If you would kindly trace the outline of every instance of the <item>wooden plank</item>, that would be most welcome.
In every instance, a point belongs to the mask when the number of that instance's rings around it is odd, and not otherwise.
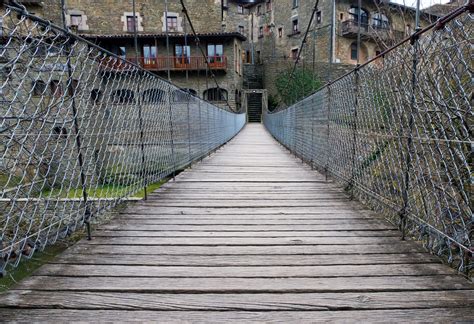
[[[137,254],[122,254],[118,256],[115,254],[94,254],[92,249],[91,253],[75,254],[68,251],[51,261],[52,264],[90,264],[113,265],[144,265],[167,266],[260,266],[327,265],[338,265],[379,264],[387,265],[396,264],[440,263],[439,259],[426,253],[396,254],[334,254],[326,255],[322,254],[318,255],[267,255],[156,255],[150,254],[145,256]]]
[[[458,291],[432,291],[388,292],[340,293],[265,294],[157,294],[89,292],[70,292],[58,291],[53,294],[43,291],[31,291],[17,290],[0,297],[0,315],[4,307],[76,309],[143,310],[165,311],[169,310],[176,311],[194,310],[209,311],[319,311],[341,310],[412,309],[452,307],[474,308],[474,290]]]
[[[198,231],[221,232],[237,232],[241,231],[248,232],[273,232],[284,231],[295,232],[295,236],[305,232],[343,231],[347,232],[354,231],[377,231],[396,230],[396,228],[392,225],[380,223],[360,224],[335,224],[313,225],[276,225],[278,224],[264,225],[240,224],[239,225],[227,224],[220,225],[198,224],[175,225],[159,224],[128,224],[106,225],[99,227],[102,229],[110,230],[133,231],[154,231],[158,232],[165,231]]]
[[[264,237],[260,238],[246,237],[210,237],[202,238],[198,237],[194,238],[184,237],[160,237],[159,235],[154,237],[98,237],[91,241],[87,242],[83,241],[79,244],[97,245],[95,244],[120,245],[142,245],[146,246],[153,245],[165,245],[176,246],[185,245],[196,246],[200,245],[209,246],[245,246],[268,245],[331,245],[378,244],[384,244],[389,245],[396,244],[401,240],[397,237],[378,237],[374,236],[354,237]]]
[[[359,244],[349,245],[289,245],[233,246],[229,245],[225,246],[216,245],[212,246],[199,246],[185,245],[181,246],[165,245],[134,245],[126,244],[120,245],[98,244],[89,244],[86,242],[81,242],[68,249],[72,253],[85,253],[108,254],[121,255],[125,254],[148,255],[155,255],[159,254],[164,255],[285,255],[292,254],[296,255],[343,254],[366,254],[395,253],[417,253],[426,252],[421,246],[405,242],[397,244],[371,244],[363,245]],[[91,242],[96,242],[94,238]]]
[[[103,322],[126,321],[135,322],[139,321],[154,322],[191,322],[214,323],[233,322],[240,323],[271,322],[314,323],[315,321],[322,322],[364,322],[368,320],[372,322],[402,322],[419,323],[434,322],[441,323],[450,321],[467,322],[474,320],[472,310],[468,308],[436,308],[432,309],[375,310],[357,311],[326,311],[322,312],[306,311],[279,311],[275,312],[269,311],[262,312],[222,311],[146,311],[88,310],[71,310],[65,314],[64,310],[52,309],[25,309],[20,312],[10,309],[2,310],[2,317],[6,321],[30,322],[32,318],[36,321],[43,322],[58,321],[79,322]]]
[[[121,277],[70,277],[48,276],[33,276],[26,279],[14,288],[18,289],[54,291],[100,291],[166,293],[250,293],[272,292],[276,293],[331,292],[357,292],[437,290],[474,290],[473,284],[458,276],[440,276],[396,276],[364,277],[294,278],[212,278],[201,279],[191,278]]]
[[[214,238],[237,237],[263,238],[268,237],[282,237],[302,239],[313,237],[394,237],[399,238],[400,234],[398,230],[376,230],[354,231],[306,231],[302,232],[290,231],[273,231],[270,229],[267,231],[255,231],[251,230],[245,231],[209,231],[187,230],[186,225],[184,225],[181,230],[176,231],[162,230],[139,230],[135,231],[126,229],[113,229],[109,230],[105,229],[98,230],[94,232],[94,237],[188,237],[205,238],[210,237]],[[142,227],[146,228],[146,225]]]
[[[289,266],[224,266],[218,267],[202,266],[198,267],[188,266],[159,266],[123,265],[95,265],[53,264],[46,265],[37,270],[34,275],[41,276],[82,277],[163,277],[172,278],[176,277],[187,278],[285,278],[292,278],[349,277],[358,276],[370,277],[377,276],[418,276],[455,274],[454,270],[441,264],[395,264],[388,267],[384,265],[357,265],[305,266],[297,264]],[[99,263],[101,256],[95,256]]]
[[[313,219],[309,218],[303,219],[295,218],[291,219],[279,218],[276,215],[275,218],[261,218],[257,216],[253,218],[233,217],[226,215],[226,217],[216,217],[201,215],[187,216],[177,217],[179,216],[139,215],[129,215],[123,214],[119,218],[108,224],[100,225],[100,228],[108,229],[113,228],[118,228],[122,225],[132,226],[136,224],[141,225],[200,225],[261,225],[306,225],[310,226],[315,225],[332,225],[341,224],[348,225],[371,224],[386,224],[386,222],[375,219],[353,218],[334,218]]]

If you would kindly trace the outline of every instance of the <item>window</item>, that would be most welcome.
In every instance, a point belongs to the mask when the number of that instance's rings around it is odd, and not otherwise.
[[[197,91],[193,89],[189,88],[182,88],[181,90],[189,93],[194,96],[197,96]]]
[[[321,11],[317,11],[316,14],[316,22],[317,24],[321,24],[322,22],[322,13]]]
[[[174,102],[187,102],[191,99],[190,98],[191,91],[195,91],[193,89],[189,89],[181,88],[183,89],[175,90],[174,89],[173,94],[172,98]]]
[[[101,91],[98,89],[93,89],[90,94],[90,100],[94,103],[99,103],[102,97],[102,91]]]
[[[111,52],[115,54],[121,58],[124,59],[126,59],[126,47],[124,46],[114,46],[111,48]]]
[[[278,36],[280,39],[283,35],[283,29],[284,28],[280,27],[278,29]]]
[[[142,96],[143,98],[143,102],[146,103],[157,103],[164,102],[165,100],[165,91],[164,91],[160,89],[149,89],[144,91]]]
[[[298,58],[298,49],[292,49],[291,53],[291,57],[294,61],[295,60]]]
[[[257,64],[261,64],[261,53],[260,51],[256,51],[256,62]]]
[[[350,50],[351,54],[349,55],[351,55],[351,59],[353,60],[357,60],[358,56],[358,47],[356,42],[353,42],[351,45],[351,52]]]
[[[298,19],[294,19],[292,22],[292,28],[293,34],[297,33],[299,32],[299,28]]]
[[[208,58],[210,63],[212,63],[219,62],[219,63],[223,62],[223,53],[224,55],[223,45],[221,44],[208,44],[207,49]]]
[[[340,18],[338,19],[343,20],[344,16],[344,14],[342,13],[340,13]]]
[[[117,104],[134,103],[134,93],[132,90],[124,89],[120,89],[112,92],[112,99],[113,103]]]
[[[376,29],[389,29],[390,24],[389,20],[387,16],[381,13],[375,13],[372,17],[372,27]]]
[[[261,5],[258,5],[257,8],[257,16],[261,15]]]
[[[149,45],[143,45],[143,63],[144,65],[148,65],[156,63],[157,53],[157,49],[155,46]]]
[[[3,36],[4,35],[3,26],[3,17],[0,17],[0,36]]]
[[[349,10],[349,15],[351,16],[351,20],[355,22],[358,22],[359,14],[359,8],[357,7],[351,7]],[[368,17],[369,17],[368,13],[365,9],[361,8],[360,12],[361,20],[361,24],[363,25],[367,25],[368,23]]]
[[[261,38],[264,36],[263,30],[263,26],[262,26],[260,27],[259,28],[258,37]]]
[[[70,17],[70,23],[71,27],[76,26],[74,27],[79,27],[81,24],[82,19],[82,15],[75,15],[71,14]]]
[[[79,89],[79,81],[75,79],[73,79],[69,85],[68,88],[68,95],[70,96],[74,96]]]
[[[226,101],[228,93],[227,92],[225,89],[217,88],[211,88],[204,91],[204,99],[210,101]]]
[[[130,32],[135,32],[135,26],[136,26],[134,17],[132,16],[128,16],[126,17],[126,21],[127,31]]]
[[[167,30],[171,32],[175,32],[178,31],[178,18],[175,16],[167,16],[166,20],[167,24]]]
[[[272,0],[266,0],[266,11],[269,12],[272,10]]]
[[[50,90],[52,95],[56,97],[61,97],[63,94],[63,89],[60,81],[58,80],[52,80],[50,83]]]
[[[244,26],[239,26],[238,29],[239,33],[243,35],[245,34],[245,31]]]
[[[33,96],[42,96],[46,89],[46,84],[44,81],[40,80],[35,80],[37,81],[33,81],[32,84]]]
[[[68,133],[66,128],[64,127],[57,126],[53,128],[53,133],[59,138],[67,138]]]
[[[244,14],[244,9],[243,5],[238,5],[237,9],[239,14]]]
[[[299,5],[299,0],[293,0],[293,8],[297,8]]]
[[[188,45],[175,44],[175,55],[176,63],[181,64],[189,64],[190,62],[190,46]]]

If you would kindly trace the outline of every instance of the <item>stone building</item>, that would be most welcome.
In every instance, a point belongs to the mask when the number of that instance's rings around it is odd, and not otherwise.
[[[81,36],[128,60],[138,63],[147,70],[174,83],[195,95],[222,106],[229,104],[232,109],[239,110],[241,105],[240,99],[243,82],[242,42],[246,41],[242,23],[238,23],[238,19],[246,20],[242,15],[232,19],[226,16],[227,5],[236,5],[237,1],[231,1],[227,4],[220,0],[189,0],[185,2],[191,21],[200,41],[199,47],[192,34],[191,27],[182,10],[179,0],[136,0],[136,25],[138,36],[138,53],[136,53],[134,42],[135,21],[133,15],[132,0],[65,0],[65,20],[70,29]],[[56,0],[25,0],[21,3],[27,6],[28,11],[32,12],[62,26],[62,11],[61,2]],[[211,76],[215,75],[215,81]]]
[[[322,0],[319,4],[302,53],[300,59],[300,66],[312,70],[317,77],[324,81],[335,78],[352,68],[358,62],[363,63],[374,57],[388,47],[408,36],[414,31],[415,21],[415,9],[382,0],[362,0],[360,17],[358,11],[358,0],[338,0],[334,1]],[[249,17],[247,21],[249,33],[247,45],[245,49],[253,53],[253,62],[263,64],[264,84],[271,95],[276,93],[274,82],[276,76],[284,70],[292,67],[296,58],[316,1],[302,0],[260,0],[248,7]],[[357,45],[358,23],[359,17],[361,21],[361,39],[360,54]],[[424,26],[433,18],[429,15],[423,13],[421,22]]]

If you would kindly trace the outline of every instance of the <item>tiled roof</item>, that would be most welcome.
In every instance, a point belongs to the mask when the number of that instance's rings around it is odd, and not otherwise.
[[[215,33],[198,33],[197,36],[201,38],[217,38],[215,37],[224,38],[237,38],[245,42],[246,37],[241,34],[237,32],[217,32]],[[79,36],[89,39],[108,39],[131,38],[135,37],[133,33],[119,33],[115,34],[82,34]],[[166,33],[138,33],[138,38],[166,38]],[[181,33],[170,33],[169,36],[171,38],[184,38],[185,35]],[[193,35],[189,34],[187,36],[189,39],[193,39]]]

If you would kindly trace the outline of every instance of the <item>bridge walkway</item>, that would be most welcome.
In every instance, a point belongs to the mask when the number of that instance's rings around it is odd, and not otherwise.
[[[249,124],[235,139],[214,154],[182,173],[150,196],[149,200],[132,204],[112,221],[94,230],[92,241],[82,240],[4,295],[0,295],[0,320],[5,321],[153,321],[240,322],[271,321],[294,322],[335,321],[474,321],[474,286],[436,258],[426,253],[420,245],[410,241],[402,241],[396,228],[350,199],[343,191],[294,157],[274,140],[260,124]]]

